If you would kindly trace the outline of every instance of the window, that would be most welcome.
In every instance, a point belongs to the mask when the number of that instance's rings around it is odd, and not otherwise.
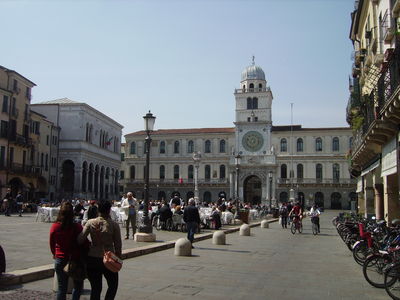
[[[8,113],[9,108],[8,99],[9,99],[8,96],[3,96],[2,111],[2,112],[7,113]]]
[[[131,179],[135,179],[135,166],[131,166],[130,169],[130,177]]]
[[[339,151],[339,139],[338,137],[334,137],[332,141],[332,151]]]
[[[166,150],[165,149],[165,141],[161,141],[160,144],[160,149],[159,150],[160,154],[165,154]]]
[[[48,168],[48,158],[49,158],[48,154],[46,154],[45,159],[45,169],[47,172]]]
[[[318,180],[322,180],[323,178],[323,169],[321,164],[317,164],[316,167],[316,179]]]
[[[26,87],[26,93],[25,95],[30,101],[31,97],[31,88],[30,87]]]
[[[17,116],[16,100],[16,98],[14,97],[12,98],[11,109],[11,113],[13,116]]]
[[[286,179],[287,177],[287,166],[286,164],[282,164],[281,167],[281,178]]]
[[[219,151],[220,153],[224,153],[226,152],[225,148],[226,144],[225,140],[221,140],[220,143]]]
[[[250,83],[249,86],[250,91],[253,91],[254,87],[254,84],[252,83]]]
[[[14,148],[12,147],[10,147],[9,152],[9,157],[10,155],[9,160],[10,164],[13,164],[14,160]]]
[[[205,178],[206,180],[210,180],[211,176],[211,169],[210,165],[205,165]]]
[[[121,161],[125,161],[125,153],[121,153]]]
[[[136,154],[136,143],[134,142],[133,141],[130,145],[130,154]]]
[[[303,179],[303,166],[302,164],[298,164],[297,167],[297,178],[299,179]]]
[[[164,165],[160,165],[159,172],[159,178],[161,179],[165,179],[165,167]]]
[[[193,165],[189,165],[188,168],[188,179],[193,179],[193,172],[194,168]]]
[[[2,138],[7,138],[8,136],[8,122],[6,121],[1,120],[1,124],[0,135]]]
[[[44,155],[45,154],[41,153],[41,157],[40,166],[43,167],[44,165]]]
[[[49,135],[47,135],[46,138],[46,145],[49,145]]]
[[[280,151],[283,152],[287,152],[287,141],[284,137],[282,140],[281,138],[280,145]]]
[[[28,121],[29,111],[29,105],[27,104],[25,104],[24,119],[24,121]]]
[[[319,137],[318,137],[315,142],[316,151],[318,152],[322,151],[322,139]]]
[[[6,152],[5,148],[6,150],[5,146],[1,146],[0,149],[0,166],[3,167],[5,166],[5,150]]]
[[[261,83],[258,85],[259,91],[262,91],[262,87],[263,87]]]
[[[120,179],[124,179],[124,171],[120,171]]]
[[[303,140],[302,138],[298,138],[297,141],[297,152],[303,152]]]
[[[18,82],[15,78],[13,81],[13,91],[18,92]]]
[[[193,153],[194,151],[194,142],[191,140],[189,140],[188,144],[187,153]]]
[[[351,136],[349,139],[349,149],[353,148],[352,147],[353,139]]]
[[[174,179],[179,179],[179,167],[180,166],[176,165],[174,167]]]
[[[258,98],[254,97],[253,98],[249,97],[248,99],[247,97],[247,109],[258,109]]]
[[[174,153],[177,154],[179,153],[179,149],[180,145],[179,141],[175,141],[174,144]]]
[[[225,179],[226,175],[226,170],[225,165],[220,165],[220,179]]]
[[[211,144],[210,140],[206,140],[205,143],[205,153],[211,153]]]
[[[53,145],[57,145],[57,136],[52,136],[52,143]]]
[[[333,163],[333,178],[334,182],[338,182],[340,178],[340,168],[339,164],[335,163],[334,165]]]

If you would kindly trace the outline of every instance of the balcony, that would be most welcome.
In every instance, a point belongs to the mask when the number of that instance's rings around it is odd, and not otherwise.
[[[12,173],[20,175],[29,176],[35,176],[33,177],[40,176],[42,173],[42,168],[37,166],[27,165],[22,164],[18,163],[10,163],[8,168],[6,167],[3,168],[8,169],[11,173]]]
[[[184,179],[180,183],[180,179],[150,179],[149,181],[149,185],[152,186],[193,186],[194,184],[194,179]],[[198,185],[201,186],[211,186],[215,185],[216,186],[229,184],[229,183],[228,179],[219,179],[212,178],[214,179],[199,179],[198,181]],[[123,179],[119,181],[123,184],[126,184],[138,186],[144,186],[144,179]]]
[[[32,139],[24,136],[22,135],[16,134],[14,135],[10,135],[9,137],[9,141],[14,144],[24,147],[31,147],[33,144]]]
[[[235,89],[235,94],[252,93],[257,93],[270,91],[270,88],[268,87],[266,88],[255,88],[239,89]]]
[[[294,178],[292,179],[293,183],[291,184],[300,186],[311,185],[351,185],[356,184],[356,179],[346,178],[335,179],[331,178],[327,179],[307,178]],[[278,178],[276,182],[280,185],[287,186],[291,185],[290,179],[288,178]]]

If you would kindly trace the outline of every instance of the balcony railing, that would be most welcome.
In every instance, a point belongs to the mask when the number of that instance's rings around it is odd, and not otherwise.
[[[8,169],[5,165],[3,168],[7,168],[8,170],[17,174],[26,175],[33,175],[37,176],[41,175],[42,171],[42,168],[37,166],[28,165],[24,164],[16,163],[12,162],[14,163],[10,163]]]
[[[181,181],[178,179],[150,179],[149,182],[150,185],[179,185],[194,184],[194,179],[184,179]],[[227,178],[219,179],[212,178],[214,179],[199,179],[198,182],[199,185],[204,185],[223,184],[228,184],[228,180]],[[144,184],[144,179],[131,179],[127,178],[129,179],[121,179],[122,182],[126,184]]]
[[[332,178],[327,179],[307,178],[294,178],[293,177],[292,182],[294,185],[315,184],[319,184],[323,185],[330,184],[328,185],[335,184],[347,184],[345,185],[352,184],[356,184],[356,183],[355,179],[347,178],[334,179]],[[289,178],[278,178],[277,181],[278,184],[291,184],[291,181]]]
[[[26,137],[22,135],[16,134],[14,135],[10,135],[9,138],[10,142],[12,142],[19,145],[28,147],[32,146],[33,143],[31,138]]]
[[[270,88],[259,88],[255,87],[257,88],[251,88],[235,89],[235,93],[237,94],[246,93],[252,93],[265,92],[270,90]]]

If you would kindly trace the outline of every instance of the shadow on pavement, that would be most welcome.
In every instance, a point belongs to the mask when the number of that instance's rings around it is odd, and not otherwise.
[[[228,252],[245,253],[251,253],[251,251],[237,250],[222,249],[216,248],[211,248],[199,247],[195,247],[195,249],[202,250],[212,250],[217,251]]]

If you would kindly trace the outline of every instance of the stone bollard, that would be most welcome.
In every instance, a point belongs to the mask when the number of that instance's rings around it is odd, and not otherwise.
[[[215,245],[225,245],[226,243],[226,236],[224,232],[225,231],[218,230],[220,231],[215,231],[213,234],[212,243]]]
[[[261,221],[261,228],[269,228],[269,222],[265,220]]]
[[[240,226],[240,236],[250,236],[250,226],[248,224],[244,224]]]
[[[191,256],[192,246],[191,242],[186,238],[181,238],[176,241],[175,246],[174,254],[177,256]]]

